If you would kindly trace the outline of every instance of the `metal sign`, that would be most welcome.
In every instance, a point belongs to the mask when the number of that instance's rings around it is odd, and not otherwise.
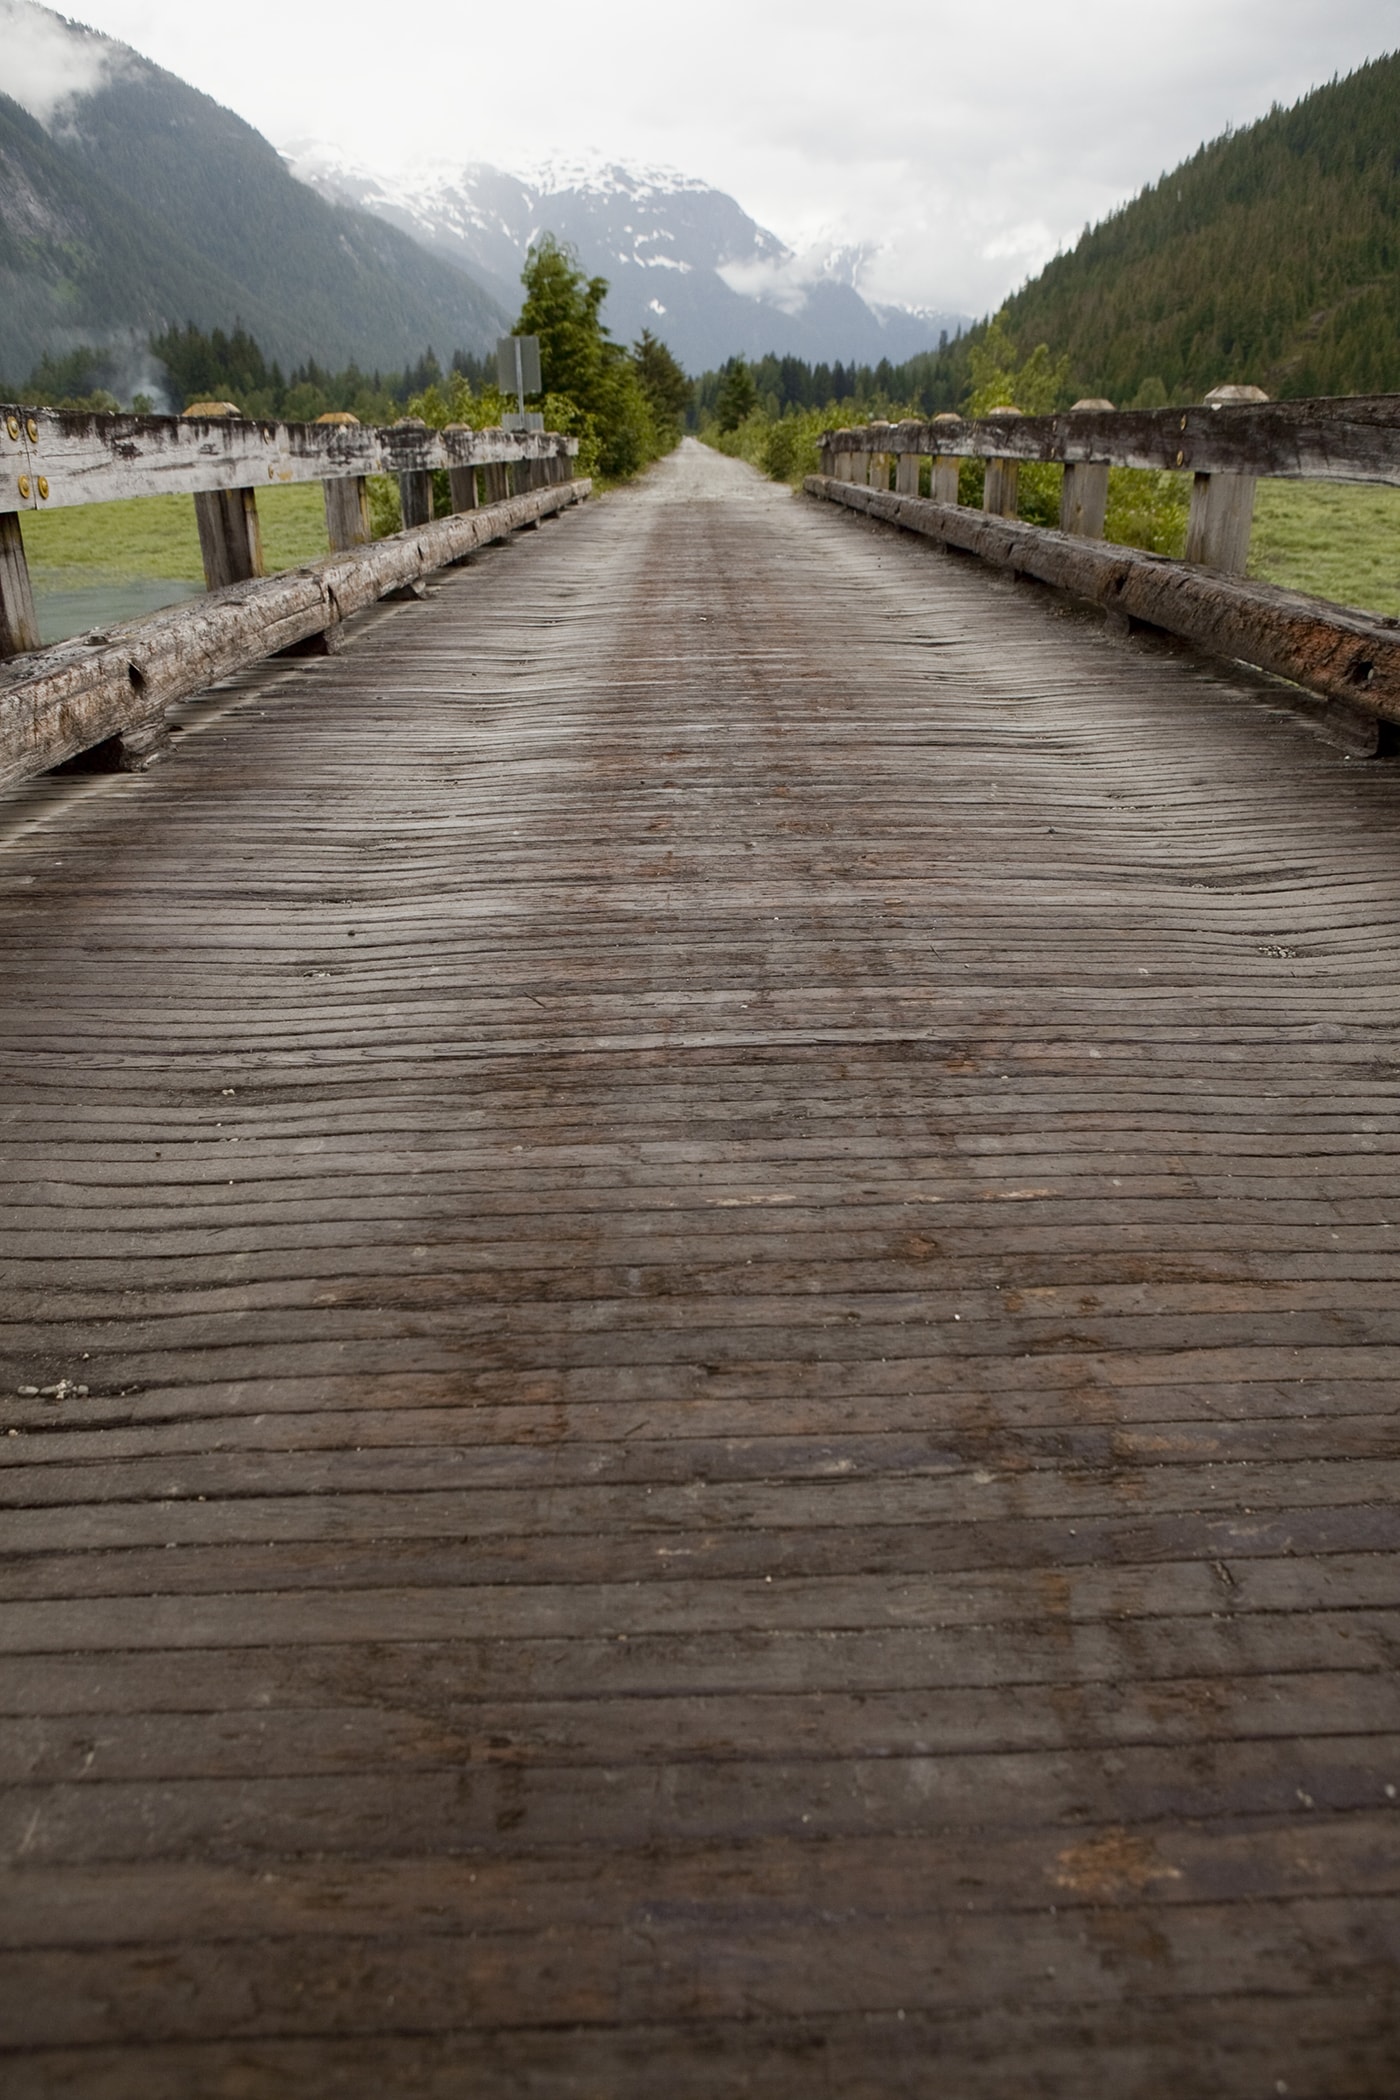
[[[538,394],[542,391],[539,339],[534,336],[512,336],[497,339],[498,384],[502,392],[517,395],[520,414],[524,414],[524,396]]]

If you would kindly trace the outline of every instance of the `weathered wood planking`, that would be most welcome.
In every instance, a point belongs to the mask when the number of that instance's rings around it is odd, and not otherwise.
[[[1400,2003],[1397,1411],[1400,1407],[1400,780],[1313,740],[1266,683],[1116,638],[922,542],[790,497],[691,447],[644,483],[350,626],[339,656],[265,669],[184,710],[177,756],[147,776],[34,781],[0,805],[0,1115],[8,1193],[0,1224],[0,1702],[0,2083],[23,2100],[363,2096],[868,2100],[1394,2094]]]
[[[826,432],[821,443],[837,453],[887,452],[1064,463],[1106,462],[1130,467],[1287,478],[1327,478],[1375,483],[1400,484],[1400,395],[1382,395],[1271,402],[1225,402],[1156,410],[1072,409],[1050,416],[995,414],[973,421],[945,413],[929,422],[880,423]]]
[[[153,616],[14,659],[0,670],[0,787],[13,784],[111,738],[121,737],[134,761],[163,741],[168,706],[279,651],[335,631],[353,613],[487,544],[586,499],[592,484],[585,479],[545,487],[486,507],[413,527],[389,538],[336,552],[297,569],[232,585]],[[199,498],[210,503],[238,502],[237,490],[229,498]]]
[[[1218,573],[1131,548],[1088,541],[984,512],[857,486],[825,476],[813,476],[805,481],[806,492],[980,557],[991,564],[1063,590],[1114,615],[1174,634],[1217,656],[1247,663],[1285,678],[1329,700],[1339,700],[1390,722],[1400,722],[1400,623],[1273,586]]]
[[[41,510],[164,493],[200,493],[379,474],[403,475],[476,466],[576,457],[579,441],[551,432],[476,431],[458,424],[437,431],[411,419],[385,428],[335,423],[294,424],[229,417],[113,415],[0,406],[0,513]]]
[[[12,514],[0,515],[0,658],[11,658],[20,653],[40,647],[40,631],[19,523]]]

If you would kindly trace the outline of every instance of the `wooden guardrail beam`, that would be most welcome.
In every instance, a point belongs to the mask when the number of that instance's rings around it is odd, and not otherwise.
[[[900,448],[926,456],[1047,461],[1067,465],[1092,462],[1162,470],[1241,474],[1279,478],[1324,478],[1400,485],[1400,395],[1382,395],[1277,402],[1224,400],[1162,410],[1116,410],[1095,403],[1047,416],[997,414],[974,421],[945,413],[923,424],[875,425],[825,432],[820,444],[833,455],[893,450],[891,433],[897,431]]]
[[[400,475],[577,455],[578,441],[557,433],[470,429],[459,425],[437,430],[410,421],[377,428],[343,421],[294,424],[229,416],[146,417],[65,412],[0,405],[0,513],[42,511],[125,497],[263,487],[379,474]]]

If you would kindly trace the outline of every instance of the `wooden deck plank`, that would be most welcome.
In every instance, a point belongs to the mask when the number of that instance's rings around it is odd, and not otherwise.
[[[1120,640],[956,558],[798,500],[691,446],[642,484],[357,623],[341,656],[268,667],[182,709],[178,752],[149,775],[41,780],[0,800],[0,1138],[7,1172],[0,1254],[0,2078],[16,2096],[563,2096],[864,2095],[1391,2096],[1400,2075],[1400,1175],[1400,779],[1322,744],[1264,680]]]

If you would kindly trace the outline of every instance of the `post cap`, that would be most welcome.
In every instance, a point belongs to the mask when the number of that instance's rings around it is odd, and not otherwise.
[[[1101,397],[1086,397],[1073,403],[1070,412],[1114,410],[1115,405],[1111,400]]]
[[[1011,404],[1000,404],[986,411],[986,416],[1021,416],[1024,412]]]
[[[219,418],[224,417],[242,418],[243,413],[237,404],[227,401],[202,401],[190,405],[181,412],[183,417]]]
[[[1246,402],[1263,402],[1270,398],[1265,391],[1256,386],[1248,384],[1223,384],[1209,391],[1205,396],[1206,403],[1215,406]]]
[[[318,424],[355,426],[359,428],[360,419],[352,413],[347,411],[329,411],[322,414],[315,419]]]
[[[930,419],[933,424],[961,424],[964,420],[961,415],[953,411],[944,411],[936,414]]]

